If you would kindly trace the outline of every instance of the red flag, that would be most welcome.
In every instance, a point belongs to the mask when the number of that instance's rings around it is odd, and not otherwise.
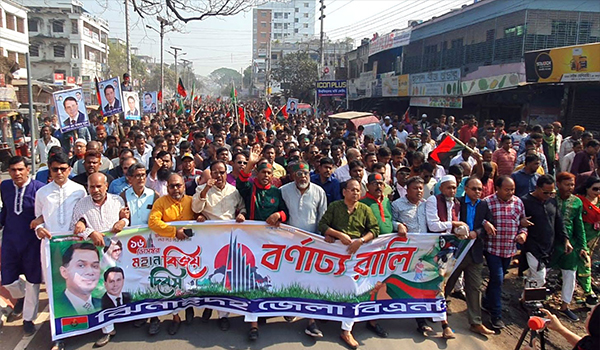
[[[288,119],[287,106],[288,105],[284,105],[282,109],[281,110],[282,115],[286,118],[284,119]]]
[[[187,95],[187,93],[183,85],[181,78],[179,78],[178,86],[177,87],[177,91],[179,95],[185,98]]]
[[[163,101],[162,96],[162,89],[158,91],[158,93],[157,98],[160,103],[164,102]]]
[[[240,121],[242,125],[248,125],[245,116],[244,109],[242,107],[238,107],[238,114],[240,118]]]
[[[99,82],[96,76],[95,78],[94,78],[96,89],[97,95],[97,99],[98,103],[100,106],[101,107],[97,109],[100,111],[101,116],[103,116],[103,109],[101,105],[100,90],[99,86]]]
[[[430,157],[447,168],[449,165],[451,158],[453,157],[465,148],[466,146],[461,142],[451,135],[447,133],[447,135],[434,150],[430,153]]]
[[[409,106],[403,116],[403,122],[406,124],[410,123],[410,115],[409,117],[410,106]]]
[[[264,115],[267,121],[271,121],[272,110],[270,106],[271,105],[267,105],[267,109],[265,110]]]

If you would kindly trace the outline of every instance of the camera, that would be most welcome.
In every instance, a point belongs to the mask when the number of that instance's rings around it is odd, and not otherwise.
[[[523,306],[530,316],[536,316],[543,317],[544,315],[540,309],[544,307],[543,306],[542,302],[547,299],[548,292],[546,288],[525,288],[523,295]]]

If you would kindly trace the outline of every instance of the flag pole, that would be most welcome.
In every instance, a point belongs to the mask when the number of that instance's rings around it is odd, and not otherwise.
[[[231,98],[233,99],[234,111],[235,121],[239,131],[239,118],[237,104],[237,99],[235,91],[235,83],[233,79],[232,80],[232,87],[233,95]]]
[[[475,151],[467,145],[463,143],[460,139],[457,138],[453,135],[447,132],[445,132],[445,134],[451,137],[454,141],[473,153],[475,153]]]
[[[246,113],[246,109],[244,105],[243,109],[244,115],[245,118],[243,123],[242,124],[242,133],[245,134],[245,129],[246,121],[248,117]]]

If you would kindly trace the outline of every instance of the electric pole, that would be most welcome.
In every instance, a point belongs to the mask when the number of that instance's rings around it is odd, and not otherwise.
[[[170,48],[174,51],[174,53],[166,51],[169,53],[173,55],[174,56],[175,64],[176,83],[176,85],[177,85],[179,81],[178,68],[177,70],[178,62],[177,58],[178,54],[178,51],[180,51],[183,49],[171,46]],[[187,53],[183,53],[180,55],[184,55]]]
[[[321,79],[324,67],[324,17],[325,19],[324,11],[326,7],[324,4],[324,0],[320,0],[321,5],[320,10],[320,18],[319,16],[320,24],[320,35],[319,66],[320,64],[319,71],[319,79],[320,77]]]
[[[164,83],[164,42],[165,26],[172,25],[172,22],[169,22],[165,19],[157,15],[157,19],[160,24],[160,31],[157,30],[150,25],[146,25],[146,28],[151,29],[159,33],[160,37],[160,82],[159,93],[161,97],[163,97]],[[162,104],[160,101],[161,105],[162,108]]]
[[[129,16],[129,12],[128,7],[129,0],[125,0],[125,15],[126,37],[126,54],[127,72],[131,78],[131,61],[130,42],[130,33]]]

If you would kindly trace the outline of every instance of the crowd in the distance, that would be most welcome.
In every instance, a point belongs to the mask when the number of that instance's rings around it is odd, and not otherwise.
[[[25,334],[33,334],[41,279],[40,240],[58,233],[75,233],[99,246],[112,245],[103,232],[118,232],[131,225],[146,225],[160,236],[186,240],[186,229],[170,226],[168,222],[190,220],[261,220],[272,226],[282,223],[323,235],[325,242],[342,242],[352,254],[378,236],[416,234],[427,232],[456,234],[475,242],[448,281],[444,294],[465,300],[471,332],[488,336],[505,327],[502,312],[503,279],[514,258],[525,278],[525,288],[545,286],[547,269],[559,269],[562,277],[560,314],[574,322],[580,318],[570,308],[578,284],[589,307],[598,303],[591,284],[591,255],[600,237],[600,171],[597,156],[600,145],[582,126],[574,126],[563,139],[561,124],[529,125],[524,121],[507,125],[501,120],[485,120],[482,127],[474,116],[411,117],[407,121],[394,114],[381,116],[382,140],[364,134],[364,128],[350,129],[346,123],[323,116],[292,115],[264,118],[262,102],[246,103],[247,126],[237,123],[229,105],[209,100],[178,116],[175,102],[156,115],[145,115],[140,122],[123,121],[117,116],[105,117],[90,115],[91,126],[61,135],[56,118],[45,118],[37,148],[43,167],[31,179],[27,159],[17,156],[9,161],[10,180],[2,182],[1,190],[3,205],[0,222],[4,229],[2,252],[2,283],[20,302]],[[430,155],[445,136],[461,140],[467,147],[443,164]],[[342,322],[341,339],[351,348],[357,348],[352,322]],[[106,326],[95,346],[105,346],[116,333],[113,326]],[[88,293],[66,295],[72,305],[86,308]],[[416,319],[418,333],[426,336],[433,331],[430,319]],[[323,337],[316,320],[308,319],[305,331],[308,336]],[[258,319],[247,317],[250,341],[259,338]],[[368,321],[366,327],[381,338],[389,334],[377,321]],[[441,322],[442,337],[449,339],[456,337],[447,319]],[[230,328],[228,313],[218,312],[218,325],[224,332]],[[183,322],[176,312],[167,332],[175,335]],[[148,334],[157,334],[161,329],[159,318],[149,319]],[[486,289],[482,291],[484,262],[490,274]],[[185,323],[193,323],[194,308],[185,309]],[[204,309],[202,317],[209,320],[213,311]],[[134,325],[141,328],[148,320],[139,320]],[[25,275],[28,283],[19,282],[19,275]],[[56,342],[55,349],[64,348],[64,342]]]

